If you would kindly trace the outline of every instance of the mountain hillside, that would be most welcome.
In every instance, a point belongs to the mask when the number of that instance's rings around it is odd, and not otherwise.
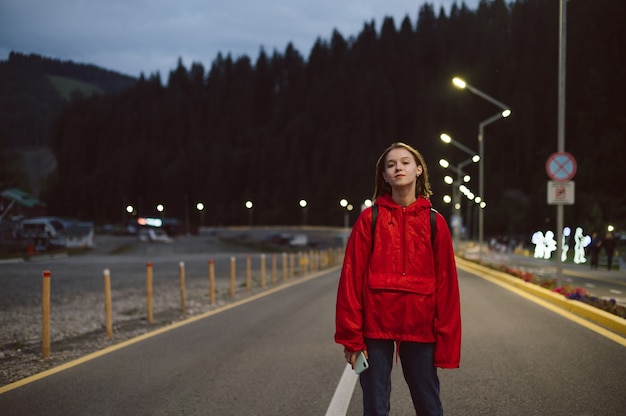
[[[90,65],[52,59],[33,54],[27,55],[12,51],[6,61],[0,61],[0,145],[16,149],[22,149],[42,146],[46,144],[50,123],[59,113],[63,106],[77,97],[86,97],[96,94],[100,95],[118,93],[135,85],[137,80],[131,77]]]

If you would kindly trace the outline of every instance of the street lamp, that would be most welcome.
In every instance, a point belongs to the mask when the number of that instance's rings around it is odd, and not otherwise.
[[[476,152],[470,149],[461,143],[457,141],[452,139],[452,137],[445,133],[440,134],[440,138],[443,142],[447,144],[451,144],[457,147],[465,152],[471,156],[471,162],[477,163],[480,159],[480,155]]]
[[[346,199],[341,199],[340,202],[340,206],[345,209],[344,216],[344,226],[345,228],[349,228],[349,212],[353,210],[353,205],[349,203]]]
[[[502,109],[502,111],[490,117],[479,123],[478,141],[479,147],[478,153],[480,157],[479,166],[479,195],[484,201],[484,127],[502,118],[505,118],[511,115],[511,111],[509,107],[501,102],[467,83],[459,77],[455,77],[452,81],[455,86],[461,89],[466,89]],[[482,249],[484,237],[484,210],[480,208],[479,213],[479,259],[482,260]],[[481,203],[481,208],[484,208],[482,201]]]
[[[198,202],[196,205],[196,207],[199,213],[200,217],[200,226],[203,227],[204,225],[204,205],[202,202]]]
[[[457,179],[455,180],[449,176],[444,177],[444,182],[453,186],[453,205],[452,226],[454,245],[455,249],[459,249],[460,232],[462,225],[460,193],[463,192],[465,195],[468,189],[463,183],[468,183],[471,179],[470,175],[467,174],[461,169],[466,165],[470,163],[475,163],[479,160],[476,158],[471,158],[458,164],[456,167],[451,165],[446,159],[440,159],[439,164],[443,167],[451,170],[457,174]]]
[[[457,167],[459,171],[466,165],[472,163],[478,163],[481,158],[479,154],[457,141],[452,139],[452,137],[445,133],[440,134],[440,138],[444,143],[453,145],[462,150],[471,156],[471,158],[458,164]],[[462,219],[459,200],[460,196],[457,187],[454,190],[454,215],[452,225],[453,223],[453,235],[455,248],[458,248],[460,233],[460,229],[462,225]],[[456,185],[460,187],[460,180]],[[460,173],[456,173],[460,176]]]
[[[307,201],[303,199],[302,198],[299,202],[299,205],[302,209],[302,224],[303,226],[306,225],[307,204]]]
[[[249,226],[252,227],[253,223],[253,209],[254,205],[252,201],[249,200],[245,202],[245,207],[247,208],[248,212]]]

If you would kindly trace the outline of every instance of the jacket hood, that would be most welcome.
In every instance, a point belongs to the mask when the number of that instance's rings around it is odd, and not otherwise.
[[[430,200],[423,197],[419,196],[415,202],[406,207],[408,212],[414,211],[416,212],[425,209],[429,210],[433,206]],[[384,194],[376,199],[375,203],[379,205],[379,206],[383,206],[391,210],[401,209],[402,207],[393,200],[390,194]]]

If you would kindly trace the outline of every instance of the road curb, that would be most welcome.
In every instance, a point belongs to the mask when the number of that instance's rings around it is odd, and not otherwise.
[[[498,280],[503,283],[510,285],[542,299],[561,308],[615,332],[626,337],[626,320],[610,313],[579,301],[567,299],[562,295],[518,278],[513,277],[505,273],[456,257],[457,266],[469,272],[480,272]]]

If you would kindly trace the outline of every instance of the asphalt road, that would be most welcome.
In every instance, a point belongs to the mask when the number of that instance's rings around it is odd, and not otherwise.
[[[0,394],[0,413],[5,416],[24,415],[325,415],[345,366],[341,347],[333,343],[334,308],[338,269],[309,280],[296,280],[297,284],[264,294],[171,329],[30,383]],[[537,415],[572,416],[621,415],[626,413],[626,350],[623,346],[505,289],[461,270],[460,279],[464,331],[461,369],[440,371],[444,407],[448,415]],[[395,368],[392,414],[407,415],[413,414],[400,369]],[[347,415],[360,415],[360,387],[355,387]]]

